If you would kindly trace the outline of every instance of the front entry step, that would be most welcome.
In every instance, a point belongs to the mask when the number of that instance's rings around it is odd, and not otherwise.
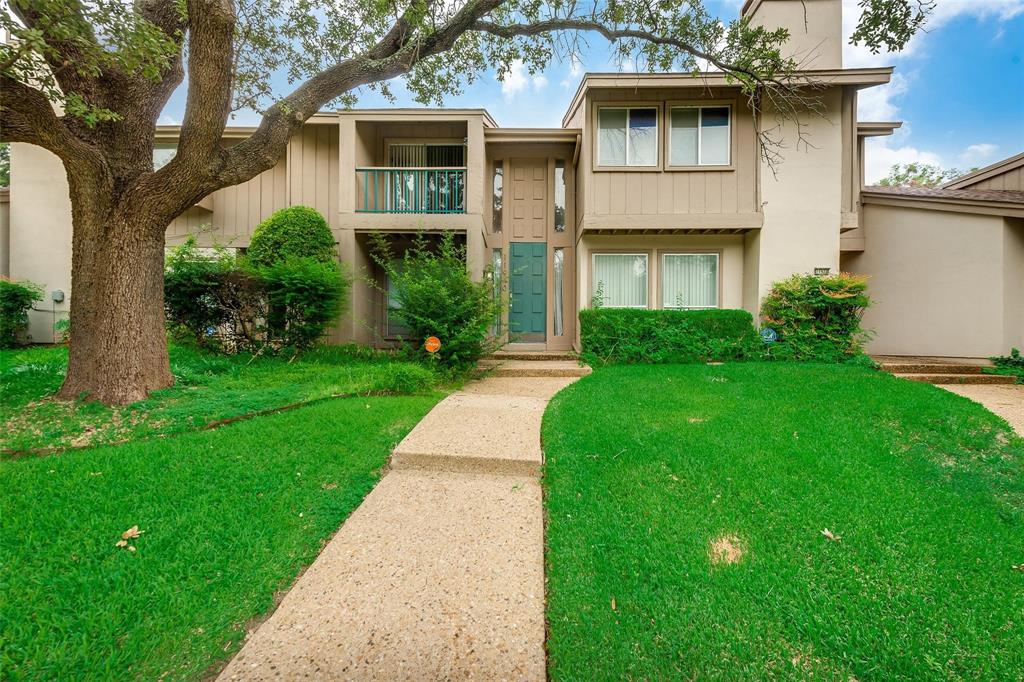
[[[942,385],[957,384],[996,385],[1014,384],[1016,380],[1014,376],[1006,375],[971,373],[962,374],[946,373],[899,373],[894,376],[913,381]]]
[[[591,369],[586,366],[581,366],[576,360],[550,360],[540,361],[536,360],[502,359],[496,359],[492,358],[483,359],[478,363],[478,367],[483,370],[488,371],[491,376],[502,377],[582,377],[591,373]]]
[[[968,358],[962,359],[952,358],[883,356],[877,356],[873,359],[879,362],[882,369],[898,377],[913,381],[936,384],[971,384],[988,385],[1011,384],[1015,383],[1015,377],[1011,376],[984,373],[984,369],[993,365],[988,361]]]
[[[484,358],[484,360],[503,361],[513,360],[526,361],[569,361],[577,359],[575,354],[570,351],[549,351],[545,350],[535,351],[509,350],[500,350]]]

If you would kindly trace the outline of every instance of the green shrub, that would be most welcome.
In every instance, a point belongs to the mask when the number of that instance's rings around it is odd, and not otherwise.
[[[259,269],[258,274],[267,297],[268,304],[267,329],[269,337],[278,345],[299,350],[308,349],[320,339],[340,312],[343,299],[350,284],[336,261],[321,262],[309,257],[291,257]]]
[[[861,329],[860,323],[863,312],[872,304],[867,292],[867,277],[841,273],[833,276],[796,275],[775,284],[762,303],[761,313],[763,325],[774,328],[778,334],[778,340],[768,351],[770,358],[827,362],[844,362],[863,356],[863,345],[870,337],[870,333]]]
[[[1006,356],[997,356],[989,358],[996,367],[986,370],[990,373],[1015,376],[1018,384],[1024,384],[1024,356],[1018,348],[1012,348],[1010,354]]]
[[[197,244],[195,236],[189,236],[184,243],[171,249],[165,261],[164,286],[164,301],[167,320],[173,335],[180,340],[186,336],[202,346],[209,346],[216,343],[219,337],[216,331],[230,319],[231,306],[225,305],[226,285],[229,277],[237,268],[236,259],[224,247],[216,247],[210,252],[201,250]]]
[[[386,238],[378,234],[373,236],[372,258],[383,269],[391,283],[394,296],[399,307],[394,313],[409,332],[402,341],[403,349],[422,360],[431,356],[423,348],[425,338],[436,336],[441,342],[441,349],[432,357],[445,366],[458,369],[473,365],[483,354],[492,350],[495,344],[489,333],[501,308],[489,276],[478,282],[472,279],[466,267],[465,248],[457,243],[452,233],[445,233],[439,240],[431,241],[421,234],[417,236],[401,260],[401,267],[396,267]]]
[[[582,309],[579,314],[582,355],[589,363],[683,363],[734,360],[757,354],[761,344],[753,325],[752,315],[744,310],[660,310],[609,308]]]
[[[28,312],[34,303],[42,299],[42,286],[26,281],[15,282],[4,278],[0,278],[0,347],[5,348],[16,347],[21,341],[21,335],[28,327]]]
[[[324,217],[315,210],[305,206],[291,206],[277,211],[256,227],[247,250],[247,256],[254,267],[265,267],[294,258],[309,258],[321,262],[337,262],[334,237]]]

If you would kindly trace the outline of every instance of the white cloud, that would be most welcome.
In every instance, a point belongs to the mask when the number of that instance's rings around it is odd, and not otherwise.
[[[573,86],[579,81],[580,77],[583,73],[583,66],[578,56],[574,55],[570,55],[569,60],[569,70],[566,78],[561,81],[560,84],[563,88]]]
[[[848,68],[899,65],[917,56],[930,47],[930,33],[956,19],[965,19],[1006,21],[1024,13],[1024,0],[939,0],[923,31],[915,35],[902,52],[873,54],[865,47],[849,44],[849,39],[861,15],[860,0],[843,0],[843,64]],[[909,127],[905,126],[892,137],[871,138],[867,141],[865,153],[865,181],[871,185],[886,176],[892,165],[916,162],[937,165],[944,168],[954,165],[972,167],[992,161],[999,149],[988,142],[969,145],[956,158],[956,164],[948,163],[937,153],[902,143],[909,135]],[[864,121],[900,120],[900,97],[907,92],[915,75],[902,67],[892,78],[888,85],[861,90],[858,95],[858,119]]]
[[[898,98],[908,91],[908,78],[900,73],[894,73],[889,84],[860,90],[858,94],[858,119],[864,121],[889,121],[898,119],[899,108]]]
[[[531,76],[522,60],[513,60],[509,66],[509,70],[501,84],[501,90],[506,99],[510,99],[515,95],[525,91],[528,87],[536,91],[547,87],[547,79],[543,74],[539,74]]]
[[[990,163],[996,160],[997,153],[999,149],[997,145],[989,143],[976,143],[968,146],[958,157],[960,164],[966,168],[979,167]]]

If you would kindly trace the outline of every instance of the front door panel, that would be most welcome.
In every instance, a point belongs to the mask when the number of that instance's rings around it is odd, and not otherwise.
[[[546,273],[547,251],[545,242],[511,242],[510,282],[511,304],[509,315],[510,330],[520,341],[529,342],[546,341],[546,302],[547,296]]]

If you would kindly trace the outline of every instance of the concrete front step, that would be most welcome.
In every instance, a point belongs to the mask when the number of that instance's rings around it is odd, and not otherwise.
[[[931,363],[924,362],[918,363],[901,363],[883,362],[880,367],[885,371],[895,374],[981,374],[985,365],[971,364]]]
[[[485,360],[504,361],[512,360],[525,361],[570,361],[575,360],[576,356],[571,352],[567,351],[512,351],[502,350],[491,354],[485,358]]]
[[[919,382],[943,385],[948,384],[976,384],[980,385],[1011,384],[1015,383],[1015,377],[1004,375],[973,373],[960,373],[956,374],[944,373],[900,373],[894,375],[900,378]]]
[[[478,367],[489,372],[490,376],[503,377],[582,377],[591,373],[591,369],[586,366],[582,366],[574,360],[549,360],[545,361],[527,360],[506,360],[484,359],[478,363]]]

